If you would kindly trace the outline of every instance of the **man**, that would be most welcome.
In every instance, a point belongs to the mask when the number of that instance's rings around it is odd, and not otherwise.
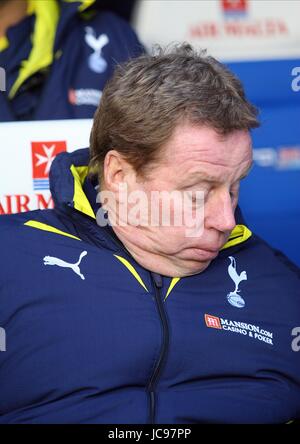
[[[103,87],[112,74],[115,65],[142,52],[142,48],[135,34],[125,20],[104,9],[101,0],[0,0],[0,66],[6,70],[6,93],[0,92],[0,121],[60,119],[73,118],[92,118],[100,101]]]
[[[252,161],[250,130],[258,125],[256,110],[246,99],[240,81],[213,58],[184,45],[155,55],[141,56],[118,67],[106,87],[94,121],[90,149],[61,154],[54,161],[51,171],[51,187],[56,209],[0,217],[1,234],[0,325],[6,333],[6,351],[0,354],[0,423],[284,423],[300,417],[300,357],[294,329],[300,325],[299,270],[252,233],[243,220],[237,205],[240,180],[248,174]],[[159,211],[169,205],[170,218]]]

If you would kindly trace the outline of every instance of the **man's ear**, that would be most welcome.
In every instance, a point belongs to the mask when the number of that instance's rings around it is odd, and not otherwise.
[[[135,173],[133,167],[129,163],[118,151],[114,150],[110,150],[106,155],[104,161],[103,175],[105,188],[109,190],[118,193],[120,185],[126,183],[127,185],[131,185],[127,182],[134,180]]]

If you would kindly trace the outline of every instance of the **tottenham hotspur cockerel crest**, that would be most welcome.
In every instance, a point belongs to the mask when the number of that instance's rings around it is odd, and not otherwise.
[[[233,281],[235,286],[234,290],[227,294],[227,299],[229,303],[233,306],[238,308],[242,308],[245,306],[245,302],[243,298],[239,294],[241,290],[239,290],[239,286],[242,281],[247,280],[247,275],[246,271],[241,271],[243,272],[239,273],[237,271],[236,261],[234,257],[230,256],[229,255],[230,264],[228,267],[228,271],[229,275]]]

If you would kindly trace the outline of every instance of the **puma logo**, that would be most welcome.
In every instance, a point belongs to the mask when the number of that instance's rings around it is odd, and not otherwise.
[[[80,272],[80,270],[79,266],[83,257],[87,255],[87,251],[83,251],[80,255],[79,260],[75,263],[69,263],[61,259],[54,257],[49,256],[45,256],[43,259],[44,261],[44,265],[54,265],[65,268],[71,268],[81,279],[85,280],[85,279],[84,275]]]

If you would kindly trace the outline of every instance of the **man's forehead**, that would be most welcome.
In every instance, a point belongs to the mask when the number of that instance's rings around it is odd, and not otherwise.
[[[217,131],[212,128],[203,126],[197,126],[189,124],[177,126],[171,137],[165,145],[165,152],[169,160],[172,159],[181,159],[198,158],[199,160],[202,158],[214,158],[216,162],[224,158],[230,159],[232,157],[242,155],[244,151],[251,151],[251,138],[249,132],[246,130],[236,130],[226,135],[220,135]]]
[[[242,179],[246,177],[250,172],[252,168],[254,163],[251,157],[250,158],[237,165],[232,165],[230,169],[228,166],[226,171],[226,166],[214,163],[204,162],[198,164],[188,170],[189,179],[202,180],[202,179],[209,182],[218,182],[223,175],[224,175],[224,171],[233,174],[237,173],[238,175],[237,179]],[[221,171],[219,168],[220,166],[224,168]],[[211,168],[207,168],[207,165],[211,166]]]

